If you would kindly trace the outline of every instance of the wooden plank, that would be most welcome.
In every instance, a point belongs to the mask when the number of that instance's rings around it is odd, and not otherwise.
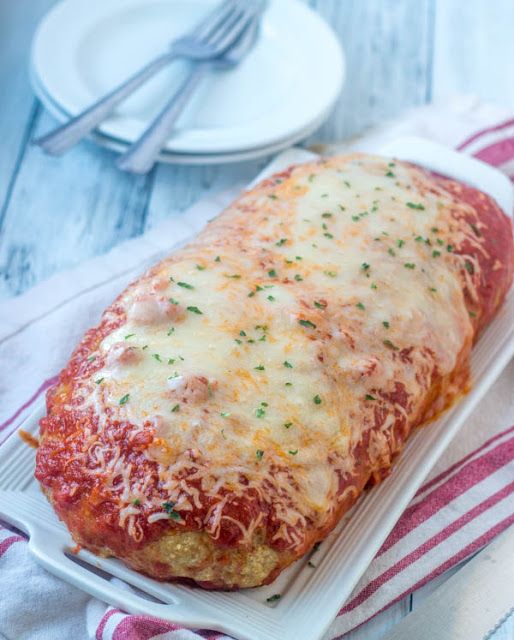
[[[344,640],[379,640],[404,617],[410,612],[410,597],[407,597],[377,615],[369,621],[356,629],[342,636]]]
[[[433,95],[435,99],[442,99],[456,93],[472,93],[485,100],[514,108],[514,82],[512,82],[512,62],[514,58],[514,39],[513,35],[514,15],[514,2],[510,0],[465,0],[436,0],[435,39],[433,74]]]
[[[106,251],[119,241],[140,234],[143,230],[151,176],[133,176],[120,172],[113,163],[113,154],[88,143],[83,143],[61,158],[49,157],[33,146],[28,146],[16,178],[5,214],[2,235],[0,239],[0,294],[5,296],[18,293],[54,272],[73,265],[87,258]],[[47,130],[55,123],[44,113],[35,123],[35,135]]]
[[[214,166],[205,166],[191,167],[159,164],[155,170],[155,178],[151,195],[148,206],[146,224],[148,228],[155,225],[169,216],[178,214],[186,209],[209,192],[221,191],[238,183],[245,184],[251,181],[255,176],[268,161],[268,159],[263,160]]]
[[[28,61],[31,38],[36,25],[42,15],[52,3],[52,0],[17,0],[13,2],[0,2],[0,86],[2,90],[0,106],[0,231],[5,200],[11,187],[13,178],[23,154],[35,112],[35,101],[28,79]]]
[[[324,16],[339,36],[347,57],[347,73],[345,87],[330,119],[311,139],[334,142],[356,135],[369,127],[396,115],[406,108],[425,103],[430,97],[433,30],[433,0],[368,0],[364,2],[360,0],[310,0],[310,4]]]

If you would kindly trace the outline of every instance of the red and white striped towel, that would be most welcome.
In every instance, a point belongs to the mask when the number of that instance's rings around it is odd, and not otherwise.
[[[326,640],[338,638],[469,556],[514,522],[514,362],[511,362],[429,477],[395,527],[326,635]],[[49,386],[77,340],[121,288],[158,257],[170,250],[169,237],[178,242],[196,231],[238,192],[240,184],[231,191],[199,203],[183,216],[169,218],[163,225],[99,258],[50,279],[19,298],[0,304],[0,369],[5,373],[0,384],[0,442],[9,437]],[[62,638],[109,640],[150,640],[164,637],[177,640],[223,639],[224,635],[204,630],[185,630],[176,625],[142,616],[128,615],[90,597],[46,573],[30,557],[24,537],[0,527],[0,638],[55,640]],[[466,151],[505,171],[514,181],[514,120],[504,111],[466,98],[449,105],[423,107],[341,148],[373,150],[380,144],[399,135],[414,133]]]

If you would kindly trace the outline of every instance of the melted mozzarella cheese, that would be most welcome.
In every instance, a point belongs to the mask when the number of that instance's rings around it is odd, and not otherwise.
[[[338,472],[352,471],[350,449],[370,426],[374,406],[363,401],[400,380],[414,400],[422,403],[430,366],[446,376],[454,369],[459,352],[472,333],[459,278],[457,257],[447,250],[448,221],[445,209],[453,200],[441,190],[423,188],[423,175],[412,167],[372,157],[349,157],[297,168],[287,179],[250,192],[212,224],[196,244],[164,262],[151,278],[143,278],[121,297],[128,320],[104,339],[99,349],[107,364],[89,380],[89,403],[99,415],[109,406],[114,416],[142,428],[147,423],[158,425],[155,442],[146,454],[160,464],[162,481],[169,482],[170,496],[181,497],[184,509],[198,499],[192,487],[180,487],[175,473],[184,464],[184,452],[193,450],[200,460],[210,461],[205,487],[215,494],[223,486],[237,490],[241,472],[257,487],[266,479],[295,498],[283,501],[281,519],[294,526],[308,514],[322,525],[336,502]],[[151,315],[140,304],[154,295],[169,305],[165,313]],[[125,343],[140,355],[136,358],[108,357]],[[391,355],[404,347],[415,347],[412,360],[401,363]],[[297,488],[275,470],[287,466]],[[202,383],[208,391],[205,397],[190,391]],[[372,444],[377,450],[384,437],[377,435]],[[421,383],[418,374],[425,366],[428,372]],[[122,517],[129,521],[133,511],[125,510]],[[177,313],[171,313],[169,304],[176,305]],[[428,346],[431,360],[422,350]],[[392,426],[387,419],[382,429]]]

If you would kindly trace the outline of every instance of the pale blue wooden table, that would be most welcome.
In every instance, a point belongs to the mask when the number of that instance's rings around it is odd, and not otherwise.
[[[29,45],[36,24],[54,0],[0,0],[0,297],[16,296],[50,274],[103,252],[123,240],[140,234],[172,213],[185,209],[210,189],[222,189],[236,180],[250,180],[266,161],[200,168],[161,165],[146,177],[126,176],[113,166],[113,154],[86,142],[59,160],[47,157],[28,143],[31,138],[50,128],[52,121],[32,94],[27,74]],[[456,93],[473,93],[485,99],[514,108],[514,0],[310,0],[310,4],[326,17],[339,35],[346,51],[348,66],[347,84],[330,119],[310,140],[337,141],[355,134],[407,108]],[[447,575],[408,597],[346,637],[355,640],[376,640],[423,600]],[[493,635],[494,640],[514,639],[514,615]]]

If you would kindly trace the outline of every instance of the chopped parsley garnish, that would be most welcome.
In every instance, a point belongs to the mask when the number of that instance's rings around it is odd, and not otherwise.
[[[388,251],[389,255],[394,256],[392,257],[396,256],[396,255],[395,251],[391,248],[389,248]]]
[[[267,299],[270,301],[275,301],[275,297],[271,295],[270,295],[266,297],[268,298]]]
[[[293,365],[286,360],[286,361],[283,362],[284,367],[289,368],[293,368]]]
[[[88,363],[89,362],[93,362],[96,358],[96,356],[94,355],[87,358]]]
[[[364,262],[364,263],[361,264],[361,269],[364,271],[368,271],[370,269],[370,265],[369,264]]]
[[[424,210],[425,208],[425,206],[423,204],[419,203],[407,202],[406,205],[408,207],[415,210]]]
[[[471,311],[467,312],[469,313],[469,316],[474,318],[474,316],[475,318],[477,314],[475,312]]]
[[[177,282],[177,285],[184,288],[192,290],[193,289],[195,287],[190,284],[185,282]]]
[[[370,289],[376,290],[378,288],[376,284],[377,283],[372,282],[370,286],[372,288]]]
[[[387,329],[391,328],[390,327],[390,323],[387,321],[382,321],[382,325]]]
[[[259,408],[255,409],[255,414],[257,418],[263,418],[266,414],[265,409],[261,407],[257,407]]]
[[[294,279],[295,281],[299,282],[303,280],[302,276],[299,274],[295,274]]]
[[[168,358],[167,363],[169,365],[171,365],[175,363],[176,359],[174,358]]]
[[[198,307],[194,306],[188,306],[187,309],[189,311],[196,314],[202,315],[203,313]]]
[[[297,455],[298,451],[298,449],[294,450],[290,450],[287,452],[291,455]]]
[[[213,260],[216,262],[221,262],[221,260],[220,256],[215,256],[217,257]]]
[[[355,306],[361,310],[365,310],[365,305],[361,302],[360,302],[355,305]]]
[[[437,293],[437,289],[433,287],[430,287],[429,290],[430,291],[435,293],[436,291]]]
[[[351,217],[353,221],[358,221],[360,220],[360,216],[358,215],[352,215]]]
[[[418,242],[422,242],[424,240],[423,237],[418,235],[418,236],[415,237],[415,241]]]
[[[276,244],[276,246],[282,246],[287,243],[287,238],[282,238],[274,244]]]
[[[392,343],[392,341],[388,339],[387,339],[383,341],[383,344],[390,349],[395,351],[399,350],[399,347],[398,347]]]
[[[240,330],[239,335],[243,337],[246,337],[247,334],[246,333],[244,330]]]
[[[290,382],[286,382],[284,386],[291,387],[289,386],[293,386],[294,385]]]
[[[397,243],[398,248],[400,248],[404,246],[405,242],[404,240],[400,239],[398,239],[396,245]]]
[[[101,383],[104,379],[104,377],[100,377],[102,378],[99,378],[96,380],[95,381],[96,384],[101,384]]]
[[[129,333],[131,334],[127,334],[124,338],[126,340],[136,335],[134,334],[136,333]]]
[[[404,263],[404,267],[408,269],[415,269],[416,265],[413,263]]]
[[[259,449],[257,450],[256,451],[256,458],[259,460],[263,459],[264,451]]]
[[[449,244],[448,244],[446,248],[448,252],[452,253],[454,249],[453,245]]]
[[[437,237],[436,241],[439,246],[443,246],[444,245],[444,241],[442,239],[438,238]]]
[[[306,327],[315,329],[316,327],[316,325],[310,321],[308,320],[300,319],[299,322],[300,325]]]
[[[372,401],[376,400],[376,396],[375,398],[374,396],[370,394],[366,394],[365,397],[366,400]]]
[[[432,253],[432,257],[434,257],[435,258],[440,256],[441,254],[441,252],[437,250],[433,250]]]
[[[239,274],[224,274],[226,278],[235,279],[240,279],[241,277],[241,275]]]
[[[474,274],[474,268],[472,263],[468,260],[466,260],[464,265],[467,272],[472,275]]]
[[[394,173],[390,170],[388,170],[385,174],[386,177],[390,177],[392,178],[396,177]]]
[[[260,371],[264,371],[265,369],[264,365],[261,364],[253,368],[256,370]]]
[[[174,305],[178,305],[179,303],[179,301],[173,298],[169,298],[169,302]]]
[[[270,269],[268,272],[268,276],[272,278],[273,278],[277,277],[277,273],[275,269]]]
[[[222,412],[221,411],[220,416],[225,418],[230,416],[232,414],[229,412]]]
[[[313,400],[314,404],[319,405],[323,402],[322,401],[321,397],[317,394],[313,397]]]
[[[133,505],[135,506],[139,506],[141,503],[140,499],[134,499],[132,502]]]
[[[202,271],[206,269],[206,266],[200,265],[201,264],[197,264],[195,265],[197,270]]]
[[[335,238],[334,237],[333,234],[329,233],[330,232],[326,232],[323,234],[326,238],[331,239]]]
[[[127,403],[129,399],[130,395],[131,394],[127,393],[119,400],[119,405],[123,405]]]
[[[320,309],[324,309],[326,308],[326,304],[320,303],[322,302],[314,301],[314,305],[315,307]]]
[[[324,271],[324,274],[328,276],[333,278],[337,276],[337,272],[335,271],[330,271],[326,270],[328,271]]]
[[[159,354],[155,353],[153,354],[152,355],[152,356],[156,361],[161,362],[162,362],[161,356]]]
[[[175,505],[175,502],[164,502],[162,506],[171,519],[175,519],[176,520],[180,519],[180,515],[173,509]]]
[[[328,218],[332,217],[333,214],[330,212],[325,212],[323,213],[322,214],[322,218]]]
[[[173,412],[178,412],[180,409],[180,404],[176,404],[171,410]]]
[[[274,594],[266,599],[267,602],[273,602],[278,600],[281,598],[281,594]]]
[[[349,188],[351,188],[351,185],[349,181],[343,180],[345,181],[343,181],[345,185]]]
[[[168,331],[167,332],[167,336],[171,336],[174,333],[175,329],[174,327],[170,327]]]
[[[292,425],[294,423],[290,422],[286,422],[285,424],[284,422],[284,427],[287,429],[289,429]]]

